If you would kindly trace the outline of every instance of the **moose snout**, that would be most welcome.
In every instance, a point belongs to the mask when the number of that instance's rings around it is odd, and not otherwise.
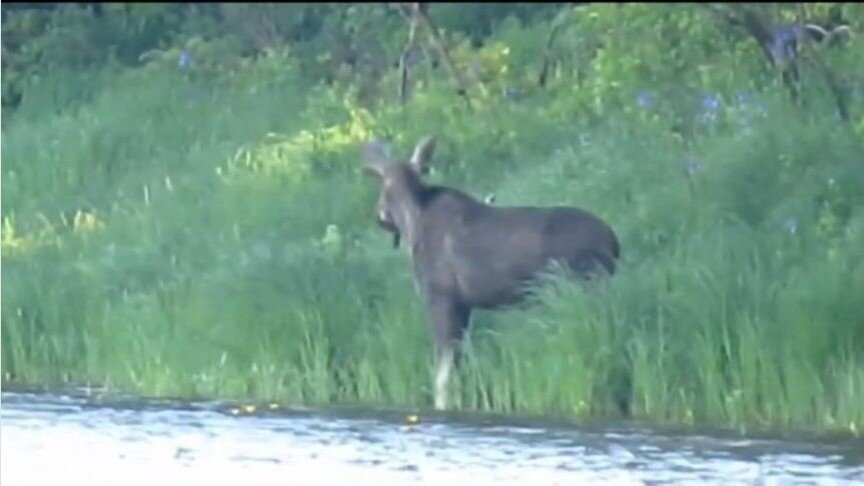
[[[397,226],[390,216],[388,212],[382,210],[378,212],[377,218],[377,222],[379,226],[393,235],[393,247],[398,248],[400,241],[400,234],[399,230]]]
[[[377,214],[377,221],[380,226],[385,229],[391,232],[397,231],[398,229],[393,219],[390,215],[386,210],[380,209]]]

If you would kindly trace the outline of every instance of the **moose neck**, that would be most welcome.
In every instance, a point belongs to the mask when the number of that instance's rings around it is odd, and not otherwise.
[[[408,181],[404,188],[405,192],[397,208],[393,213],[393,217],[410,255],[414,256],[415,249],[419,242],[419,229],[428,189],[419,179],[413,179]]]

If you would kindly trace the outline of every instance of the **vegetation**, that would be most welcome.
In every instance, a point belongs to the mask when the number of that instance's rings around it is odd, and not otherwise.
[[[550,274],[531,305],[512,311],[477,315],[452,395],[463,410],[584,417],[630,415],[654,422],[858,431],[864,427],[864,150],[864,36],[802,48],[814,63],[800,63],[800,99],[793,102],[752,38],[709,10],[692,5],[433,5],[428,8],[471,103],[458,96],[443,60],[421,31],[408,57],[408,99],[399,102],[399,60],[409,28],[405,15],[383,5],[245,5],[67,4],[50,7],[4,5],[2,167],[2,369],[4,386],[88,383],[150,395],[263,399],[289,403],[430,406],[432,352],[422,309],[413,290],[407,259],[374,224],[375,182],[360,174],[359,142],[388,136],[405,154],[421,136],[434,132],[439,139],[432,179],[480,195],[495,191],[498,204],[572,204],[588,208],[613,224],[622,241],[622,269],[612,280],[591,289]],[[864,9],[854,4],[808,4],[806,17],[864,29]],[[794,5],[751,7],[777,22],[801,14]],[[818,66],[827,67],[842,88],[848,121],[836,117],[837,97]],[[545,55],[548,75],[541,88],[538,81]]]

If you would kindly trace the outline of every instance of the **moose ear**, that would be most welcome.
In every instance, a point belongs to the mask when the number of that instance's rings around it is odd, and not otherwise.
[[[364,144],[361,149],[361,154],[364,164],[363,170],[367,173],[382,178],[384,171],[384,164],[390,162],[392,155],[392,148],[390,143],[384,140],[376,139]]]
[[[429,167],[429,163],[434,152],[436,142],[434,136],[427,136],[420,140],[416,146],[410,160],[410,163],[419,174],[427,174]]]
[[[392,159],[392,146],[388,141],[380,139],[374,139],[374,140],[367,142],[362,145],[361,152],[362,158],[367,164],[372,163],[381,163],[390,162]]]
[[[367,174],[372,175],[380,179],[383,179],[384,171],[383,164],[376,162],[368,162],[363,165],[363,171]]]

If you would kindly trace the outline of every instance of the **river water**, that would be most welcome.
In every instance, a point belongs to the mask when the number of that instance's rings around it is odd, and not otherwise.
[[[434,416],[417,417],[398,411],[374,412],[270,409],[245,411],[223,403],[183,403],[167,401],[115,400],[109,403],[76,395],[54,395],[4,392],[0,397],[0,482],[3,486],[46,485],[294,485],[391,485],[408,484],[465,485],[696,484],[864,484],[864,440],[815,441],[679,434],[634,426],[508,424],[499,419]]]

